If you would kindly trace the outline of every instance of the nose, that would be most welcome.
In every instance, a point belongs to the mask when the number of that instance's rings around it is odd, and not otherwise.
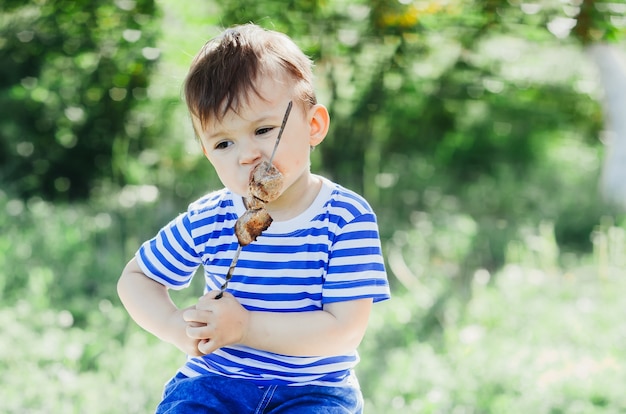
[[[252,164],[256,164],[262,159],[262,155],[261,148],[255,144],[254,140],[247,140],[242,142],[240,149],[240,154],[239,158],[242,165]]]

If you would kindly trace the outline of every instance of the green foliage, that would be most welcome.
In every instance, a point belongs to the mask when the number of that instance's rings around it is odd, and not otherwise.
[[[308,2],[306,6],[293,1],[294,7],[274,8],[275,2],[230,2],[222,7],[223,25],[229,25],[249,21],[288,32],[316,61],[321,101],[328,105],[333,119],[329,136],[319,150],[319,170],[371,198],[378,192],[374,184],[377,175],[396,168],[391,162],[399,156],[430,157],[435,168],[452,175],[451,179],[464,183],[495,173],[503,165],[510,165],[521,175],[528,172],[557,137],[570,133],[587,142],[594,141],[601,127],[601,110],[596,99],[570,86],[585,76],[582,71],[563,68],[564,54],[571,54],[571,59],[581,60],[573,51],[576,44],[547,22],[561,22],[565,12],[574,17],[573,11],[556,2],[533,6],[518,2],[472,1],[463,2],[396,2],[365,0],[350,2]],[[610,21],[611,11],[598,5],[597,12]],[[552,72],[546,76],[536,76],[533,68]],[[543,63],[525,57],[543,55]]]
[[[115,291],[117,276],[135,250],[197,195],[220,185],[198,148],[178,94],[191,57],[222,26],[251,21],[289,33],[315,60],[320,100],[331,109],[332,133],[314,154],[314,170],[364,193],[377,212],[394,295],[392,301],[376,305],[361,353],[360,376],[369,412],[436,413],[609,413],[626,411],[626,401],[618,386],[624,382],[621,316],[626,232],[620,215],[599,201],[597,187],[602,149],[596,138],[603,122],[592,75],[579,50],[578,26],[568,38],[553,22],[558,18],[575,19],[578,2],[549,1],[538,4],[518,1],[402,2],[380,0],[192,3],[161,1],[165,35],[157,41],[159,14],[152,1],[81,2],[8,0],[0,17],[0,272],[1,369],[6,379],[0,392],[0,411],[9,413],[124,412],[149,412],[159,399],[163,384],[184,360],[178,351],[140,330],[123,311]],[[593,2],[593,40],[624,36],[619,2]],[[176,293],[175,300],[184,306],[200,294],[202,281],[197,278],[193,289]],[[91,196],[81,203],[55,204],[46,199],[84,196]]]
[[[25,202],[0,191],[0,247],[3,253],[0,257],[0,296],[3,306],[0,310],[0,345],[4,351],[0,360],[0,369],[10,378],[0,393],[0,411],[4,413],[111,413],[115,412],[142,413],[149,411],[156,405],[162,386],[185,358],[178,351],[141,331],[128,317],[117,298],[115,285],[123,265],[132,255],[140,242],[149,237],[181,208],[156,191],[155,186],[130,187],[116,193],[109,191],[106,198],[93,198],[91,204],[56,205],[35,197]],[[201,294],[201,283],[197,287],[173,296],[182,305]],[[150,222],[143,220],[149,213]],[[150,358],[137,358],[149,354]]]
[[[626,359],[621,346],[623,331],[620,317],[626,309],[620,293],[625,287],[622,275],[626,266],[626,229],[608,218],[599,219],[589,235],[594,255],[580,256],[563,251],[555,236],[555,227],[547,222],[534,226],[545,214],[528,207],[519,207],[528,224],[510,229],[511,236],[504,240],[504,266],[492,271],[469,261],[483,226],[458,208],[462,204],[478,205],[487,182],[468,189],[463,200],[455,200],[434,188],[421,193],[427,210],[413,212],[411,225],[397,228],[384,246],[390,273],[394,275],[393,300],[375,305],[368,332],[360,348],[362,360],[358,369],[369,412],[430,413],[452,412],[509,413],[596,413],[619,412],[626,408],[626,400],[619,385],[626,379],[621,368]],[[185,359],[177,350],[142,331],[129,319],[115,295],[115,283],[124,262],[139,244],[182,207],[147,186],[128,189],[82,205],[55,205],[36,198],[26,203],[0,193],[0,247],[5,254],[0,255],[0,325],[1,367],[6,379],[0,392],[0,411],[8,413],[117,413],[121,405],[128,414],[149,412],[157,404],[164,383]],[[543,188],[532,178],[522,183],[504,178],[506,194],[538,192],[538,200],[554,194],[553,204],[571,196],[571,187]],[[579,148],[566,154],[554,153],[550,159],[559,179],[571,178],[573,169],[591,155],[588,148]],[[187,305],[201,291],[201,279],[193,288],[174,297],[180,305]],[[415,168],[415,177],[427,175],[426,165]],[[381,216],[382,228],[390,228],[392,217]]]
[[[44,0],[32,2],[7,2],[0,19],[0,105],[3,109],[0,113],[0,178],[4,187],[26,198],[35,195],[51,198],[71,199],[86,197],[92,186],[105,177],[116,177],[122,184],[127,159],[145,147],[158,119],[136,111],[138,102],[148,97],[149,77],[159,54],[154,42],[158,32],[155,19],[157,12],[153,0],[116,1],[89,1]]]
[[[0,321],[3,327],[0,343],[3,348],[0,367],[8,377],[1,391],[0,409],[7,414],[28,413],[116,413],[122,411],[126,413],[144,413],[153,410],[161,391],[161,387],[183,359],[180,353],[128,325],[126,314],[117,304],[95,298],[90,305],[87,328],[75,326],[74,318],[76,314],[64,309],[41,309],[30,303],[30,296],[0,310]],[[150,354],[149,359],[136,356]]]
[[[361,368],[368,381],[363,384],[365,395],[369,396],[369,410],[373,412],[406,413],[472,412],[487,413],[615,413],[624,411],[626,400],[617,385],[624,380],[622,365],[626,356],[616,344],[620,342],[620,323],[616,316],[625,311],[619,293],[624,287],[623,280],[616,275],[609,279],[600,279],[592,267],[583,273],[547,273],[541,270],[511,265],[495,276],[495,282],[486,283],[490,278],[478,275],[473,286],[473,296],[464,313],[455,319],[447,317],[445,335],[436,345],[418,338],[400,346],[382,346],[379,339],[388,336],[391,327],[404,326],[408,331],[420,310],[413,292],[405,292],[396,297],[397,302],[376,315],[371,325],[376,326],[365,339],[363,347],[366,355],[376,354],[378,358],[366,359]]]
[[[572,30],[575,37],[584,44],[601,41],[614,42],[624,38],[626,32],[624,23],[620,20],[626,11],[626,5],[622,2],[617,2],[605,0],[584,0],[579,4],[580,12],[576,19],[576,23]]]
[[[447,228],[459,238],[446,238],[445,225],[422,215],[412,228],[401,230],[387,251],[391,270],[403,280],[404,289],[396,289],[394,299],[375,308],[368,333],[361,346],[363,359],[358,369],[370,412],[409,413],[472,412],[485,413],[621,413],[626,406],[626,399],[617,385],[624,380],[622,365],[626,355],[618,345],[623,334],[619,317],[624,310],[621,293],[625,287],[623,277],[626,230],[606,220],[594,230],[594,256],[583,258],[560,253],[550,225],[520,231],[518,240],[508,244],[507,265],[495,273],[476,267],[470,278],[471,295],[465,304],[450,300],[436,315],[440,329],[437,335],[425,334],[424,326],[437,303],[437,293],[454,281],[459,262],[475,229],[464,217],[450,217]],[[559,260],[567,260],[567,266],[560,265]]]

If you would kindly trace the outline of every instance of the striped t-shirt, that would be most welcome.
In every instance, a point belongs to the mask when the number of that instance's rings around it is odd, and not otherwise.
[[[321,310],[324,304],[372,297],[374,302],[388,299],[390,295],[381,249],[376,217],[368,203],[360,195],[322,178],[323,185],[316,199],[306,211],[291,220],[273,223],[257,240],[243,248],[227,290],[249,311],[300,312]],[[207,291],[220,289],[238,245],[234,230],[235,221],[246,209],[240,196],[224,189],[206,195],[190,205],[187,212],[182,214],[160,230],[156,237],[144,243],[136,254],[139,265],[147,276],[172,289],[180,289],[188,286],[198,266],[203,265]],[[294,357],[235,345],[224,347],[201,357],[190,357],[180,372],[190,377],[210,373],[250,380],[259,385],[313,385],[341,386],[351,380],[352,370],[359,360],[358,351],[330,357]]]

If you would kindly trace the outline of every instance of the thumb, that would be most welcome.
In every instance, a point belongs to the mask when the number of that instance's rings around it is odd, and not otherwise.
[[[216,350],[217,348],[215,345],[215,341],[214,341],[209,338],[207,339],[203,339],[199,341],[198,346],[198,350],[203,354],[209,354]]]
[[[210,299],[214,299],[220,294],[220,290],[214,290],[207,292],[204,296],[203,294],[203,298]]]
[[[208,292],[199,298],[198,303],[206,302],[208,301],[215,300],[216,298],[220,293],[220,291],[218,290],[214,290]]]

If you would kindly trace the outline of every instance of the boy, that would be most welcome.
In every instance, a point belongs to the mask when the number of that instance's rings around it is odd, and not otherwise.
[[[188,354],[187,362],[167,385],[156,413],[361,413],[363,401],[353,369],[359,360],[356,349],[364,335],[372,303],[390,298],[375,216],[364,198],[310,171],[310,150],[323,141],[329,128],[329,115],[325,107],[317,102],[312,84],[312,63],[287,36],[250,24],[231,28],[206,44],[194,59],[184,85],[186,102],[203,152],[216,171],[225,188],[202,197],[160,231],[153,239],[145,242],[125,268],[118,283],[118,293],[129,314],[140,326]],[[294,103],[272,162],[284,179],[279,197],[264,206],[274,221],[256,240],[243,248],[223,298],[218,294],[239,244],[233,226],[247,208],[244,201],[253,167],[271,158],[289,101]],[[192,308],[178,309],[168,296],[168,289],[185,288],[199,265],[203,265],[207,292]]]

